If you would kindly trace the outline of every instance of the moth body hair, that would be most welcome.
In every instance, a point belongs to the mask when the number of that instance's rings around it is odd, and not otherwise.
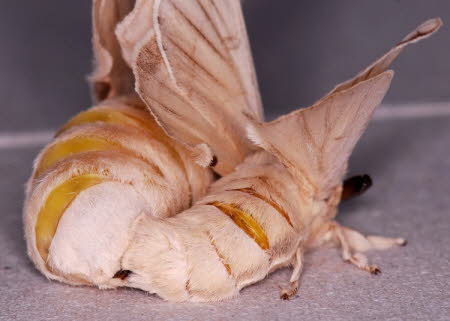
[[[225,24],[216,31],[214,42],[222,48],[222,58],[213,60],[213,68],[223,72],[225,87],[221,87],[202,74],[202,83],[193,84],[192,88],[185,87],[188,74],[173,70],[181,65],[173,60],[173,44],[167,42],[166,9],[181,8],[184,12],[197,3],[123,0],[92,0],[94,70],[89,79],[96,106],[74,117],[56,133],[56,139],[43,149],[34,162],[33,172],[26,186],[23,218],[29,256],[41,272],[49,278],[72,284],[96,285],[102,288],[115,287],[130,273],[117,273],[124,270],[118,263],[126,248],[133,220],[142,213],[159,218],[171,216],[189,207],[204,195],[213,178],[213,171],[208,167],[216,164],[214,171],[223,175],[228,173],[254,149],[244,135],[244,118],[241,113],[246,111],[262,121],[262,111],[251,59],[247,52],[248,46],[242,15],[231,32]],[[188,108],[181,107],[183,115],[178,115],[177,123],[184,135],[174,135],[156,109],[164,106],[168,101],[171,108],[178,103],[188,103]],[[158,97],[149,100],[140,86],[160,72],[171,78],[170,84],[159,82],[154,83]],[[229,48],[222,43],[221,35],[229,32],[238,38],[240,46]],[[234,15],[240,13],[240,2],[234,0],[228,4],[222,2],[219,6]],[[223,58],[229,54],[231,60],[239,63],[239,69],[223,63]],[[192,42],[177,42],[182,50],[190,50]],[[155,68],[153,72],[141,73],[142,66]],[[142,51],[143,47],[153,56],[148,61]],[[212,15],[215,22],[220,22],[220,11]],[[215,3],[209,3],[208,11],[215,10]],[[212,51],[203,45],[201,54]],[[198,115],[198,107],[204,111],[203,115]],[[146,48],[149,41],[155,47]],[[225,53],[229,49],[237,52]],[[189,101],[196,96],[196,102]],[[251,99],[251,106],[245,103]]]
[[[116,286],[117,280],[112,277],[120,268],[119,261],[128,244],[129,230],[134,219],[142,212],[158,217],[171,216],[188,207],[205,193],[213,176],[209,169],[198,166],[181,144],[172,141],[161,132],[156,133],[124,123],[108,123],[108,121],[95,121],[73,125],[57,135],[56,139],[43,149],[36,159],[33,173],[27,184],[24,211],[25,230],[29,255],[40,271],[49,278],[77,285],[84,284],[96,285],[103,288]],[[36,229],[41,212],[54,191],[64,183],[86,175],[94,175],[99,177],[99,182],[80,191],[67,207],[62,209],[60,218],[54,218],[57,222],[57,227],[48,246],[48,257],[43,257],[38,249]],[[57,147],[78,139],[83,143],[83,139],[98,139],[112,148],[105,150],[94,148],[62,154],[43,171],[38,170],[46,158]],[[122,105],[114,100],[110,104],[105,103],[86,112],[127,112],[139,114],[141,120],[152,122],[152,117],[147,113],[128,106]]]
[[[123,267],[134,272],[124,281],[124,286],[137,287],[158,295],[167,300],[174,301],[218,301],[236,296],[243,287],[263,279],[269,273],[277,268],[289,265],[296,250],[308,237],[309,229],[305,228],[312,218],[302,211],[300,202],[283,202],[280,198],[276,201],[286,209],[292,219],[292,224],[267,202],[246,193],[228,190],[228,187],[237,188],[251,188],[260,193],[292,195],[299,191],[291,174],[274,159],[273,164],[263,167],[245,162],[242,170],[236,170],[231,178],[226,177],[227,183],[212,184],[210,193],[193,207],[172,218],[166,219],[156,219],[144,214],[136,221],[134,234],[130,246],[122,260]],[[270,249],[263,249],[226,215],[210,203],[214,201],[227,204],[232,202],[254,218],[263,229],[268,237]],[[268,183],[261,182],[259,178],[263,171]]]
[[[405,46],[427,37],[440,28],[441,19],[433,19],[420,26],[392,49],[353,78],[343,83],[310,107],[298,110],[267,123],[248,117],[247,137],[262,149],[249,157],[232,172],[220,179],[211,186],[208,194],[189,209],[171,218],[155,218],[144,213],[137,219],[133,229],[130,245],[123,257],[121,267],[133,272],[122,281],[124,286],[140,288],[170,301],[218,301],[236,296],[242,288],[261,280],[277,268],[292,264],[293,271],[287,287],[281,290],[281,299],[289,299],[297,293],[305,252],[325,244],[340,246],[342,258],[362,270],[375,274],[381,270],[370,263],[362,252],[372,249],[385,249],[406,244],[405,239],[365,235],[336,223],[337,207],[341,199],[343,182],[351,152],[366,128],[375,110],[388,90],[394,73],[387,69]]]
[[[278,268],[291,265],[293,269],[288,284],[280,293],[281,299],[289,299],[297,293],[306,251],[329,244],[340,247],[342,259],[362,270],[375,274],[380,271],[362,252],[372,249],[385,249],[406,243],[404,239],[365,235],[336,223],[335,219],[350,155],[388,89],[393,76],[389,66],[407,45],[428,37],[439,29],[443,22],[438,18],[426,21],[380,58],[349,80],[340,84],[310,107],[297,110],[269,122],[265,122],[241,7],[240,0],[93,0],[93,39],[95,69],[90,79],[97,106],[76,116],[66,124],[36,158],[32,175],[27,185],[24,209],[24,223],[28,254],[38,269],[48,278],[75,285],[92,285],[102,288],[132,287],[156,294],[168,301],[217,301],[237,296],[242,288],[259,281]],[[212,184],[213,172],[223,177]]]

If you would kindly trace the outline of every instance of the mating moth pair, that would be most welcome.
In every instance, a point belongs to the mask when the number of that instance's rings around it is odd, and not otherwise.
[[[371,249],[382,249],[405,244],[405,239],[365,236],[334,221],[343,190],[343,180],[350,154],[389,87],[394,73],[387,68],[406,45],[430,36],[441,27],[441,19],[432,19],[422,24],[383,56],[353,78],[339,85],[311,107],[298,110],[270,122],[264,122],[260,98],[239,0],[93,0],[93,39],[96,67],[91,79],[98,105],[75,116],[57,133],[55,140],[45,147],[36,159],[32,176],[28,182],[24,210],[25,231],[29,255],[39,270],[48,278],[75,285],[94,285],[100,288],[132,287],[142,289],[170,301],[216,301],[236,296],[243,287],[265,278],[267,274],[283,266],[292,265],[293,271],[287,287],[282,290],[281,297],[288,298],[296,294],[305,251],[329,242],[341,246],[343,259],[366,271],[377,273],[379,268],[370,264],[362,252]],[[214,173],[222,177],[213,183]]]

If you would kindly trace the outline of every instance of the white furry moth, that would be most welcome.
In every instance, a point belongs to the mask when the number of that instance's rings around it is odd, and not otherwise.
[[[246,52],[245,75],[232,74],[228,80],[235,87],[231,95],[233,104],[211,106],[206,119],[191,113],[190,118],[199,117],[198,123],[207,122],[209,127],[184,129],[183,138],[209,134],[213,127],[217,135],[215,143],[207,141],[211,146],[218,147],[229,157],[221,157],[217,165],[217,158],[206,144],[199,144],[193,148],[168,137],[146,108],[134,89],[133,40],[150,39],[156,35],[153,24],[139,23],[129,34],[127,25],[138,19],[153,22],[151,1],[93,0],[93,43],[96,60],[96,68],[91,78],[94,95],[99,101],[98,105],[72,118],[57,134],[55,140],[43,149],[36,159],[33,173],[27,185],[24,219],[28,253],[39,270],[49,278],[72,284],[87,284],[106,288],[121,285],[122,272],[121,259],[131,239],[131,227],[137,216],[143,212],[155,217],[169,217],[187,208],[204,195],[212,179],[212,171],[205,166],[216,165],[215,170],[222,175],[228,173],[251,152],[250,142],[243,138],[245,130],[242,113],[245,112],[260,120],[262,113],[257,89],[247,90],[248,85],[256,86],[250,54]],[[224,38],[230,36],[240,43],[240,48],[248,48],[246,31],[241,19],[231,25],[224,25],[221,34]],[[233,14],[240,14],[239,1],[233,1]],[[187,34],[186,43],[192,45],[193,41]],[[230,55],[234,55],[234,49],[230,49]],[[147,104],[160,104],[156,101]]]
[[[268,123],[264,123],[248,115],[248,136],[261,150],[248,157],[233,173],[225,176],[211,186],[209,194],[191,208],[171,218],[157,219],[143,213],[134,223],[134,234],[122,259],[122,267],[131,273],[123,280],[123,285],[142,289],[172,301],[215,301],[236,296],[241,288],[258,281],[277,268],[292,264],[293,271],[289,286],[282,291],[281,297],[286,299],[296,294],[303,263],[303,252],[327,242],[335,243],[341,247],[343,259],[370,273],[379,273],[378,266],[370,265],[363,252],[370,249],[382,249],[405,244],[405,239],[376,236],[364,236],[358,232],[339,225],[334,219],[342,192],[342,182],[352,150],[365,129],[375,109],[379,105],[390,85],[394,73],[388,68],[404,47],[427,37],[439,29],[441,25],[440,19],[432,19],[422,24],[387,53],[353,78],[341,84],[309,108],[298,110]],[[177,77],[186,65],[177,43],[179,29],[188,27],[178,22],[183,14],[174,12],[175,1],[165,1],[159,8],[158,20],[160,32],[156,38],[142,43],[134,67],[138,89],[144,102],[163,101],[150,107],[168,132],[182,138],[175,116],[187,107],[186,102],[174,100],[169,105],[170,95],[154,90],[157,85],[172,86],[182,92],[188,88],[196,95],[200,90],[196,81],[185,83]],[[158,58],[158,52],[165,55],[166,65],[158,64],[158,69],[148,63]],[[214,43],[203,39],[201,43],[212,52]],[[195,53],[202,54],[197,47]]]
[[[174,0],[148,1],[136,1],[134,8],[116,28],[121,57],[132,70],[137,93],[161,126],[185,152],[183,161],[205,165],[216,159],[215,170],[224,177],[211,186],[209,194],[189,209],[173,217],[166,217],[189,204],[173,205],[179,194],[187,191],[177,184],[187,183],[180,177],[170,181],[157,175],[153,158],[141,167],[133,156],[143,149],[147,141],[133,150],[134,144],[121,143],[132,150],[120,158],[108,158],[110,150],[97,151],[93,154],[83,153],[60,160],[43,171],[43,177],[32,181],[25,213],[26,230],[30,254],[39,268],[49,277],[76,284],[85,283],[106,287],[126,286],[139,288],[173,301],[216,301],[237,295],[241,288],[262,279],[270,272],[282,266],[293,264],[294,270],[289,286],[281,295],[286,299],[296,293],[305,250],[329,241],[341,244],[343,258],[369,272],[377,273],[377,267],[369,265],[362,252],[371,248],[383,248],[404,244],[404,239],[367,236],[338,225],[334,220],[342,189],[342,181],[351,151],[367,125],[374,110],[388,89],[393,74],[386,69],[405,46],[428,36],[441,26],[440,19],[430,20],[419,27],[389,52],[354,78],[340,85],[310,108],[297,111],[269,123],[263,123],[259,99],[245,32],[239,1]],[[44,241],[49,253],[45,260],[40,254],[37,243],[36,224],[52,192],[62,186],[64,193],[66,180],[72,196],[72,185],[80,186],[82,191],[57,213],[56,232]],[[97,86],[100,98],[113,99],[127,87],[110,81],[111,71],[98,78],[107,86]],[[115,163],[104,171],[116,180],[110,182],[71,182],[72,177],[102,170],[110,161]],[[252,148],[250,139],[261,148],[247,157]],[[71,158],[77,159],[71,168],[64,165]],[[200,170],[191,177],[209,174],[207,170]],[[59,173],[65,173],[61,179],[49,179]],[[156,158],[160,152],[153,149],[151,155]],[[210,179],[202,179],[202,189]],[[149,191],[147,198],[142,196],[143,191]],[[172,204],[161,208],[159,204]]]

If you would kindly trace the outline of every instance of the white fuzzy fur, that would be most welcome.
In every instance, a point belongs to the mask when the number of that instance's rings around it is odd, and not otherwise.
[[[72,274],[85,275],[87,280],[100,286],[107,286],[115,273],[121,269],[120,262],[121,257],[128,246],[130,228],[136,217],[143,212],[149,212],[148,204],[138,192],[131,186],[116,182],[105,182],[83,190],[65,211],[63,216],[59,222],[57,231],[53,238],[49,251],[48,264],[63,274]],[[111,206],[111,200],[114,200],[114,206]]]
[[[122,145],[120,149],[113,151],[94,151],[71,156],[60,161],[41,177],[30,181],[24,213],[25,229],[29,254],[36,265],[47,277],[73,284],[94,284],[101,287],[129,286],[139,288],[173,301],[215,301],[236,296],[241,288],[262,279],[274,269],[292,263],[295,269],[289,284],[294,288],[287,296],[295,294],[302,265],[302,254],[306,249],[327,241],[337,242],[342,248],[342,257],[362,269],[372,272],[376,270],[360,252],[372,248],[384,248],[403,244],[405,240],[363,236],[334,222],[342,188],[341,183],[351,150],[366,126],[373,111],[387,90],[393,74],[385,71],[393,60],[406,45],[428,36],[440,27],[440,20],[435,19],[421,26],[385,55],[354,78],[338,86],[329,94],[310,108],[298,111],[267,124],[259,122],[257,94],[249,57],[247,43],[239,47],[239,41],[247,41],[238,2],[220,2],[221,13],[229,12],[232,18],[225,25],[220,25],[213,41],[238,67],[234,71],[213,53],[211,46],[198,38],[198,46],[191,47],[185,36],[179,44],[191,53],[199,63],[222,76],[223,84],[214,83],[202,70],[196,70],[194,83],[188,60],[176,48],[163,42],[163,37],[170,35],[180,37],[182,33],[190,30],[185,22],[167,24],[176,14],[169,5],[179,4],[186,11],[185,2],[174,1],[163,9],[160,0],[146,4],[153,7],[153,29],[146,34],[145,42],[131,43],[133,58],[126,58],[137,76],[137,91],[168,131],[190,147],[207,142],[202,153],[212,158],[212,151],[219,156],[218,173],[227,173],[251,151],[249,142],[241,136],[248,119],[251,123],[248,131],[250,138],[265,150],[250,156],[236,170],[213,185],[208,196],[189,209],[174,217],[167,217],[189,206],[184,198],[179,202],[177,198],[187,192],[190,183],[196,197],[202,194],[210,182],[210,172],[206,169],[198,169],[181,144],[173,143],[187,157],[183,159],[189,183],[181,182],[183,176],[171,172],[177,165],[163,162],[165,150],[154,145],[143,146],[139,134],[128,128],[118,135],[110,131],[114,126],[96,124],[73,129],[57,139],[62,140],[72,135],[102,135]],[[43,261],[37,250],[35,231],[37,216],[47,197],[59,185],[76,175],[97,174],[105,177],[105,182],[84,190],[66,210],[51,244],[48,263]],[[213,205],[207,205],[212,201],[236,205],[252,217],[264,230],[270,245],[266,248],[257,243],[226,214]],[[269,202],[244,191],[234,191],[243,188],[250,189],[281,206],[289,214],[287,219]],[[164,167],[167,177],[160,177],[149,165],[149,161]],[[123,280],[111,278],[117,270],[130,270],[131,274]],[[181,93],[171,88],[174,76],[185,90]],[[217,23],[217,12],[211,12],[211,23]],[[253,111],[253,117],[242,116],[247,111]],[[227,26],[237,33],[226,34]],[[247,78],[242,82],[242,71]]]
[[[351,151],[366,127],[374,110],[388,89],[392,76],[391,72],[385,71],[404,46],[428,35],[414,31],[401,43],[356,77],[336,87],[334,91],[311,107],[297,111],[265,125],[252,120],[249,130],[250,138],[267,151],[251,156],[233,172],[213,185],[209,194],[195,206],[172,218],[158,219],[143,214],[135,223],[132,241],[122,260],[122,266],[133,272],[123,285],[144,289],[172,301],[215,301],[235,296],[242,287],[264,278],[268,273],[281,266],[293,263],[294,271],[290,281],[290,289],[283,291],[282,296],[288,298],[296,293],[303,263],[302,254],[306,249],[327,241],[337,242],[342,248],[342,257],[359,268],[376,274],[379,269],[375,266],[369,266],[367,258],[360,252],[373,248],[385,248],[404,244],[404,240],[370,236],[366,237],[357,232],[338,225],[334,220],[342,190],[341,184]],[[209,204],[213,201],[236,205],[253,217],[264,230],[271,246],[265,250],[239,227],[226,213]],[[271,196],[280,195],[275,200],[287,210],[292,221],[292,225],[276,211],[271,204],[247,192],[235,191],[236,188],[250,188],[260,195]],[[441,21],[435,20],[418,30],[426,29],[430,34],[439,28]],[[224,273],[228,264],[232,273]]]
[[[179,301],[213,301],[235,296],[241,288],[264,278],[273,266],[279,266],[288,264],[299,242],[299,226],[291,226],[270,206],[260,200],[246,194],[226,191],[226,184],[222,190],[211,194],[197,205],[173,218],[162,221],[143,215],[135,225],[136,232],[122,261],[122,266],[134,272],[124,285],[145,289],[150,292],[155,293],[168,300]],[[212,205],[201,205],[214,200],[239,204],[263,226],[271,245],[269,250],[265,251],[226,215]],[[275,159],[272,169],[266,167],[266,174],[270,176],[282,175],[283,181],[281,193],[295,186],[293,179],[287,171],[279,168]],[[271,190],[272,186],[262,186],[256,179],[252,178],[252,172],[247,169],[236,172],[235,180],[248,178],[246,186],[254,185],[259,192],[263,187]],[[229,264],[231,275],[227,273],[223,263]],[[213,243],[223,258],[223,261],[217,256]],[[282,248],[276,245],[282,243]]]
[[[77,223],[66,224],[65,232],[57,232],[51,246],[52,252],[47,263],[43,262],[36,248],[35,226],[39,212],[51,191],[71,177],[86,174],[99,174],[112,184],[94,186],[79,194],[75,200],[67,210],[82,215],[92,214],[91,220],[101,220],[107,207],[112,216],[119,218],[124,215],[123,234],[128,220],[140,213],[142,208],[134,208],[135,204],[129,204],[131,212],[133,208],[136,212],[132,214],[128,213],[115,204],[117,198],[105,192],[97,193],[103,197],[90,194],[103,186],[110,189],[113,185],[119,189],[112,194],[124,191],[124,196],[129,195],[129,203],[136,199],[129,191],[131,183],[134,191],[146,202],[145,211],[157,217],[165,217],[170,216],[186,208],[205,193],[211,179],[211,171],[195,164],[181,144],[171,141],[166,137],[164,141],[155,138],[164,136],[153,136],[144,129],[140,129],[130,125],[110,124],[98,122],[78,125],[60,134],[55,141],[45,148],[36,159],[35,170],[46,151],[54,145],[76,137],[97,137],[112,142],[118,149],[110,151],[91,151],[70,156],[59,161],[39,177],[35,177],[35,172],[27,185],[26,200],[24,211],[24,221],[29,254],[36,265],[47,277],[72,284],[95,284],[99,286],[106,286],[108,277],[110,286],[121,282],[111,279],[111,271],[117,266],[117,262],[108,269],[104,268],[108,263],[89,263],[86,255],[84,261],[80,257],[80,267],[70,267],[75,259],[63,249],[73,248],[75,240],[63,237],[64,233],[71,236],[70,224],[76,229]],[[114,100],[96,108],[112,108],[134,114],[138,117],[152,121],[150,114],[122,105]],[[88,244],[96,243],[95,238],[86,239],[79,243],[80,248],[89,249]],[[112,248],[104,255],[117,258],[117,249]],[[164,176],[158,175],[151,165],[157,165]],[[170,149],[174,150],[179,154],[179,159],[174,159],[173,153]],[[79,197],[91,199],[85,202],[78,200]],[[76,214],[71,214],[72,219],[76,220]],[[101,224],[93,229],[102,229]],[[48,262],[54,269],[48,269]],[[60,223],[65,221],[64,214]],[[103,206],[103,210],[95,210]],[[101,232],[98,237],[100,244]],[[156,127],[162,135],[162,131]]]

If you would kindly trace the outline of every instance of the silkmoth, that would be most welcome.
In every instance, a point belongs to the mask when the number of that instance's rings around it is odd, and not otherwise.
[[[388,67],[405,46],[429,36],[441,27],[441,19],[432,19],[421,25],[383,56],[353,78],[339,85],[311,107],[298,110],[267,123],[263,121],[261,105],[239,1],[173,0],[138,0],[126,15],[117,15],[120,10],[114,9],[115,34],[102,43],[95,20],[109,15],[96,15],[95,10],[108,9],[106,1],[94,3],[94,47],[111,61],[101,72],[94,73],[94,88],[103,101],[98,108],[128,108],[113,122],[83,114],[77,116],[64,127],[62,134],[39,155],[28,188],[25,209],[25,227],[29,254],[39,269],[48,277],[73,284],[92,284],[102,288],[123,286],[138,288],[171,301],[217,301],[236,296],[243,287],[265,278],[267,274],[283,266],[293,265],[293,272],[287,287],[282,290],[281,297],[287,299],[296,294],[305,251],[331,242],[341,247],[343,259],[368,272],[377,273],[379,267],[369,264],[363,252],[371,248],[382,249],[405,244],[405,239],[363,235],[336,223],[337,206],[343,196],[343,180],[350,154],[389,87],[393,74]],[[214,171],[223,177],[210,185],[207,195],[202,195],[211,181],[211,171],[196,165],[215,165]],[[152,114],[131,106],[135,100],[138,106],[146,106]],[[145,128],[150,125],[157,134],[144,135]],[[167,153],[151,144],[171,149]],[[114,143],[103,143],[113,136]],[[98,142],[95,135],[105,133]],[[189,194],[195,203],[191,208]],[[181,156],[175,158],[173,150]]]
[[[137,18],[147,20],[146,2],[94,0],[93,5],[93,43],[96,67],[91,77],[93,92],[98,101],[96,106],[75,116],[59,130],[54,141],[44,148],[36,158],[32,175],[27,185],[24,212],[25,231],[29,255],[39,270],[49,278],[72,284],[94,285],[104,288],[114,287],[121,284],[115,276],[121,269],[121,259],[129,241],[132,223],[140,213],[144,212],[155,217],[168,217],[188,208],[204,194],[214,177],[209,165],[214,165],[215,172],[223,176],[228,173],[254,149],[245,138],[242,111],[259,119],[263,119],[258,91],[245,86],[256,86],[250,54],[245,61],[239,61],[244,67],[242,74],[228,73],[229,78],[223,80],[234,86],[234,92],[216,92],[218,99],[230,96],[230,104],[222,107],[219,100],[209,114],[209,119],[202,118],[198,121],[208,123],[201,129],[192,127],[184,136],[216,132],[215,142],[207,140],[208,144],[220,151],[215,156],[204,142],[192,147],[169,137],[147,108],[134,89],[135,84],[132,42],[141,40],[139,28],[155,37],[153,25],[139,24],[131,31],[125,26]],[[233,28],[220,30],[220,37],[236,36],[246,49],[247,36],[241,16]],[[223,12],[239,13],[239,4],[237,0]]]

